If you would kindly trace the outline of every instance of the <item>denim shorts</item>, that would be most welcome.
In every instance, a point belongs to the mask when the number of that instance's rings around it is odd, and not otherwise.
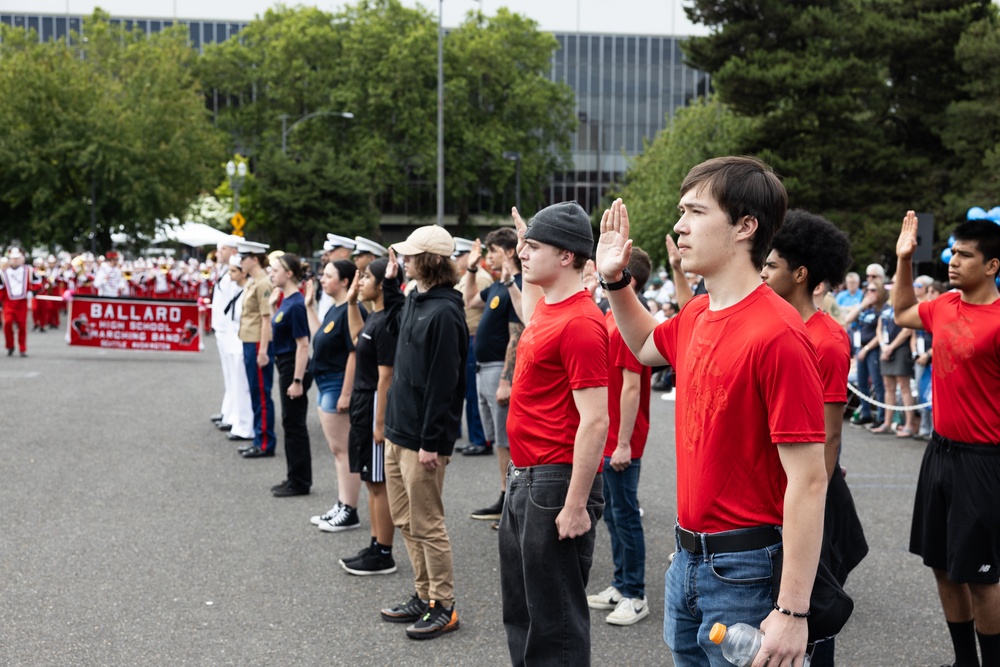
[[[337,403],[340,397],[342,391],[344,380],[344,372],[332,373],[314,376],[314,380],[318,390],[317,405],[323,412],[333,414],[337,413]]]

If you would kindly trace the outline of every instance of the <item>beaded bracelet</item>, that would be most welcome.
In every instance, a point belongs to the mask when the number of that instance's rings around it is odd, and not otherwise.
[[[780,606],[776,603],[774,603],[774,610],[775,610],[785,615],[789,615],[796,618],[806,618],[810,616],[811,610],[803,613],[795,612],[785,609]]]

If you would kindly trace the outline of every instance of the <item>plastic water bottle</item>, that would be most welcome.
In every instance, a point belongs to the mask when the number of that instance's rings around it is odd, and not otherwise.
[[[721,623],[716,623],[710,632],[709,639],[721,647],[723,655],[729,662],[740,667],[747,667],[751,665],[761,646],[763,634],[759,629],[743,623],[737,623],[727,627]],[[807,653],[803,662],[803,667],[810,667],[811,658]]]
[[[760,630],[744,623],[737,623],[727,627],[721,623],[715,623],[709,634],[710,640],[719,645],[725,658],[731,663],[740,667],[746,667],[751,665],[761,646],[763,635]]]

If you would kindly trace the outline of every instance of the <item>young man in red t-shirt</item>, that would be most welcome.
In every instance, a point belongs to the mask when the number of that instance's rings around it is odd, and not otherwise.
[[[675,225],[682,269],[703,275],[708,294],[692,298],[675,317],[659,325],[635,295],[620,288],[631,249],[627,211],[619,199],[602,218],[597,265],[623,338],[644,365],[670,364],[676,371],[677,551],[666,577],[666,610],[663,632],[677,667],[722,663],[721,650],[707,638],[712,624],[743,622],[761,627],[766,635],[753,665],[801,665],[809,636],[806,620],[821,547],[825,493],[823,398],[814,348],[799,314],[761,281],[759,273],[787,208],[787,193],[776,176],[763,162],[749,156],[712,159],[693,168],[681,186],[680,219]],[[772,561],[782,550],[784,563],[777,602],[772,602]]]
[[[821,283],[838,284],[851,261],[850,244],[848,236],[826,219],[802,210],[789,211],[775,238],[761,274],[767,285],[796,309],[805,324],[817,352],[818,367],[823,388],[826,472],[829,480],[824,521],[824,539],[821,557],[841,584],[845,584],[848,573],[867,555],[868,548],[852,497],[838,463],[851,357],[850,341],[843,326],[816,306],[813,293]],[[812,654],[813,667],[834,665],[834,638],[816,644]]]
[[[608,391],[609,428],[604,449],[603,475],[605,504],[604,517],[611,541],[614,569],[611,585],[600,593],[588,596],[588,604],[592,609],[613,610],[604,620],[613,625],[633,625],[650,614],[645,593],[645,541],[637,495],[642,456],[649,431],[651,376],[651,368],[640,363],[623,341],[613,314],[609,309],[605,315],[609,338]],[[631,254],[628,267],[632,275],[631,288],[640,296],[651,273],[651,263],[647,253],[635,247]]]
[[[932,567],[956,654],[955,666],[979,665],[976,649],[976,634],[982,654],[982,665],[1000,665],[1000,399],[1000,296],[996,282],[1000,265],[1000,227],[988,220],[973,220],[959,224],[952,234],[955,238],[948,270],[951,286],[957,290],[918,304],[913,287],[911,260],[917,244],[917,218],[913,211],[906,213],[897,245],[897,271],[892,294],[896,323],[903,327],[926,330],[934,336],[934,362],[932,366],[933,421],[934,431],[920,467],[909,551],[922,557],[926,566]]]
[[[554,204],[537,213],[527,228],[514,208],[513,215],[519,234],[518,255],[522,262],[523,289],[518,294],[524,330],[519,342],[508,413],[507,429],[512,464],[508,471],[507,490],[499,531],[499,545],[503,620],[512,664],[590,665],[590,617],[586,594],[597,523],[603,510],[601,456],[608,427],[608,336],[602,314],[581,282],[581,271],[593,250],[593,233],[589,217],[576,202]]]

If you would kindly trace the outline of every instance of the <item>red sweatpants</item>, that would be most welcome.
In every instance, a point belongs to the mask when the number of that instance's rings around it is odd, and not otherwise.
[[[5,300],[3,304],[4,326],[4,335],[7,350],[13,350],[15,346],[14,343],[14,326],[17,325],[18,329],[17,340],[21,353],[26,353],[27,323],[27,316],[28,306],[27,299],[19,299],[17,300]]]

